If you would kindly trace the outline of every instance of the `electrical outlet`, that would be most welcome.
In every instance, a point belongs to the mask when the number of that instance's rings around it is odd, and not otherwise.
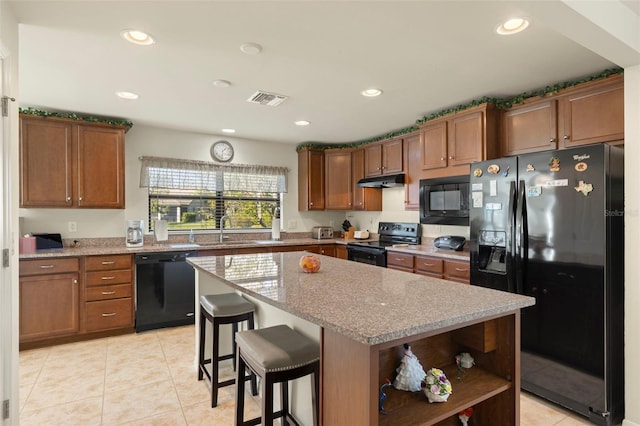
[[[73,233],[73,232],[77,232],[77,222],[73,221],[69,221],[68,224],[68,232]]]
[[[288,223],[287,229],[290,230],[295,229],[297,227],[297,223],[296,220],[289,220]]]

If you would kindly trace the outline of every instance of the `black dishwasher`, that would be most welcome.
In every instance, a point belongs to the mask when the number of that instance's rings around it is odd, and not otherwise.
[[[193,267],[186,262],[187,257],[197,256],[197,252],[181,252],[169,252],[142,254],[135,255],[136,273],[136,295],[135,328],[137,332],[160,328],[191,324],[194,324],[195,298],[195,273]]]

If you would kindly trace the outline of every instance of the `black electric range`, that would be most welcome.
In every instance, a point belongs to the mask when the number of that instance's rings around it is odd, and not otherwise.
[[[386,267],[386,247],[398,244],[404,244],[413,245],[420,244],[422,226],[418,223],[380,222],[378,226],[379,241],[366,241],[352,242],[347,244],[348,259],[363,263]]]

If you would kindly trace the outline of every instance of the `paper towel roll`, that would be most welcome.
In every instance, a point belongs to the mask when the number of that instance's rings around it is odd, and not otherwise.
[[[272,227],[271,236],[272,240],[280,240],[280,219],[276,218],[273,218],[272,223]]]
[[[167,241],[168,239],[168,228],[167,221],[165,220],[155,220],[154,223],[154,230],[155,240],[158,241]]]

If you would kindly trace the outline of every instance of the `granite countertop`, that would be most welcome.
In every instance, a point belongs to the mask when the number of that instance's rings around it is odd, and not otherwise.
[[[179,242],[174,243],[172,242],[152,244],[146,244],[142,247],[127,248],[124,243],[124,239],[114,239],[119,241],[111,244],[82,245],[78,247],[66,247],[61,250],[44,250],[33,253],[21,253],[18,258],[22,260],[31,259],[79,256],[125,254],[152,253],[174,251],[195,251],[217,249],[233,249],[247,247],[260,248],[303,245],[334,244],[336,241],[332,239],[325,239],[321,240],[309,238],[296,238],[276,241],[272,240],[236,240],[226,241],[222,243],[216,242],[204,242],[196,245]]]
[[[419,334],[507,313],[534,304],[535,298],[432,278],[375,266],[319,255],[322,265],[318,273],[304,273],[297,265],[303,252],[277,253],[199,257],[186,260],[198,270],[216,277],[241,292],[254,297],[294,315],[368,345],[375,345]]]
[[[433,243],[434,239],[435,238],[423,237],[420,245],[411,245],[404,247],[387,247],[387,251],[392,251],[406,253],[416,255],[424,255],[438,257],[448,259],[464,261],[469,262],[470,256],[468,241],[464,246],[462,251],[455,251],[436,248]]]

